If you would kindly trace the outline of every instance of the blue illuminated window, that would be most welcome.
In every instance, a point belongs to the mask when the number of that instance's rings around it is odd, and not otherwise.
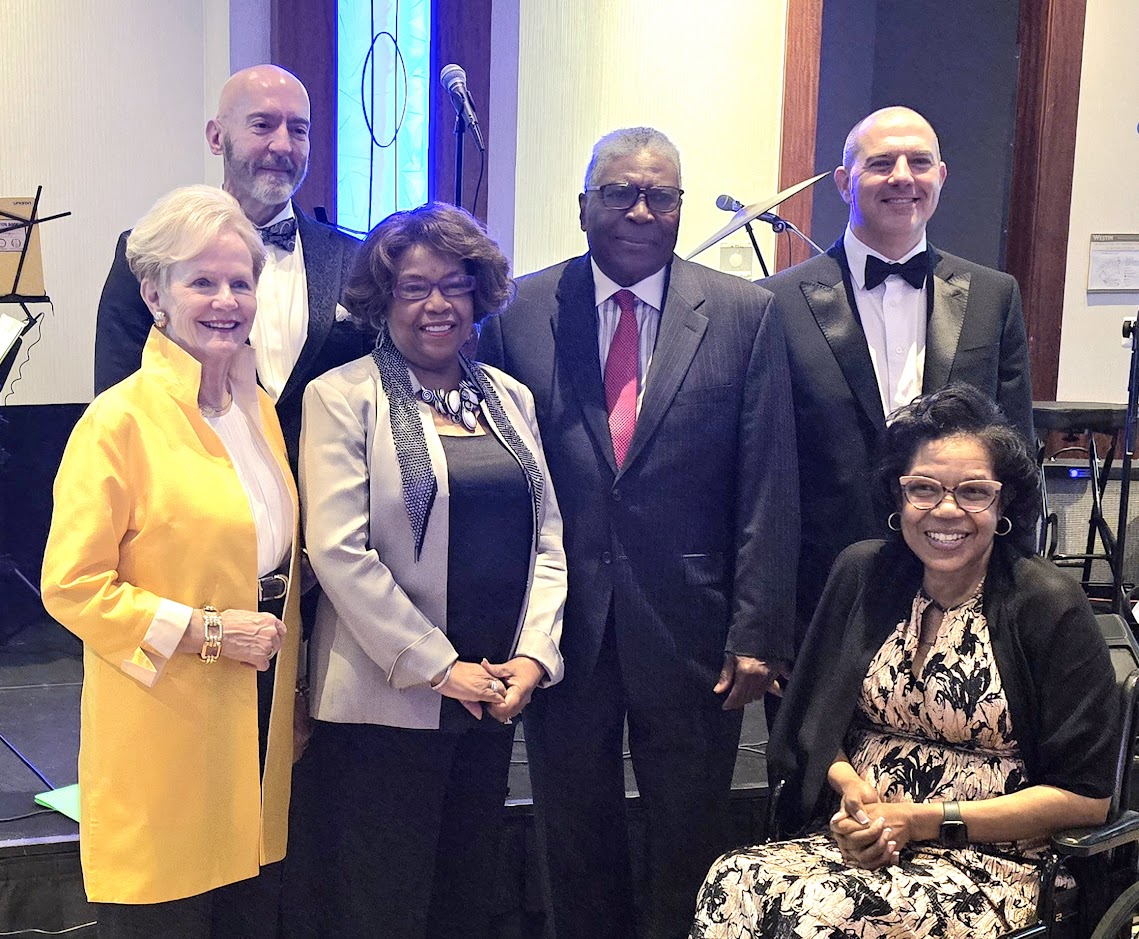
[[[393,211],[423,204],[428,198],[428,173],[431,0],[338,0],[338,42],[337,222],[345,228],[366,231]]]

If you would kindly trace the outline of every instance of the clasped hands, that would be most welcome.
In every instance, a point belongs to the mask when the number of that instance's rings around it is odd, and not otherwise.
[[[457,700],[477,719],[481,720],[485,709],[494,719],[507,724],[524,709],[545,673],[543,667],[527,656],[517,656],[504,663],[498,664],[491,663],[484,658],[481,663],[455,662],[444,683],[435,688],[440,694]]]
[[[830,830],[844,860],[853,867],[872,871],[899,862],[901,850],[914,838],[913,824],[915,806],[911,803],[883,802],[874,786],[860,779],[843,788],[840,807],[830,820]]]

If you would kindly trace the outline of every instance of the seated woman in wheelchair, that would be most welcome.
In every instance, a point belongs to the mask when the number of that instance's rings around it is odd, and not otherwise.
[[[1038,475],[1024,442],[986,398],[968,386],[952,385],[897,411],[885,434],[879,481],[897,509],[888,519],[895,538],[852,545],[837,559],[795,667],[769,745],[769,779],[783,781],[777,816],[781,831],[808,831],[804,837],[731,851],[714,864],[700,892],[693,937],[804,937],[996,936],[1034,922],[1041,855],[1052,832],[1104,822],[1114,781],[1119,696],[1108,652],[1081,587],[1049,563],[1018,548],[1016,534],[1032,536],[1038,511]]]

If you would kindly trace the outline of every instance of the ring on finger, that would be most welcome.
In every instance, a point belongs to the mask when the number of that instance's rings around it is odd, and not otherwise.
[[[493,693],[498,693],[499,689],[499,683],[496,679],[492,679],[489,686],[489,690]]]

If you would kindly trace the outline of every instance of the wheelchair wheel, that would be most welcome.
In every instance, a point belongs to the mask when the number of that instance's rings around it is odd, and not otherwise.
[[[1093,932],[1091,939],[1128,939],[1132,937],[1136,919],[1139,914],[1139,881],[1126,889],[1110,907]]]

